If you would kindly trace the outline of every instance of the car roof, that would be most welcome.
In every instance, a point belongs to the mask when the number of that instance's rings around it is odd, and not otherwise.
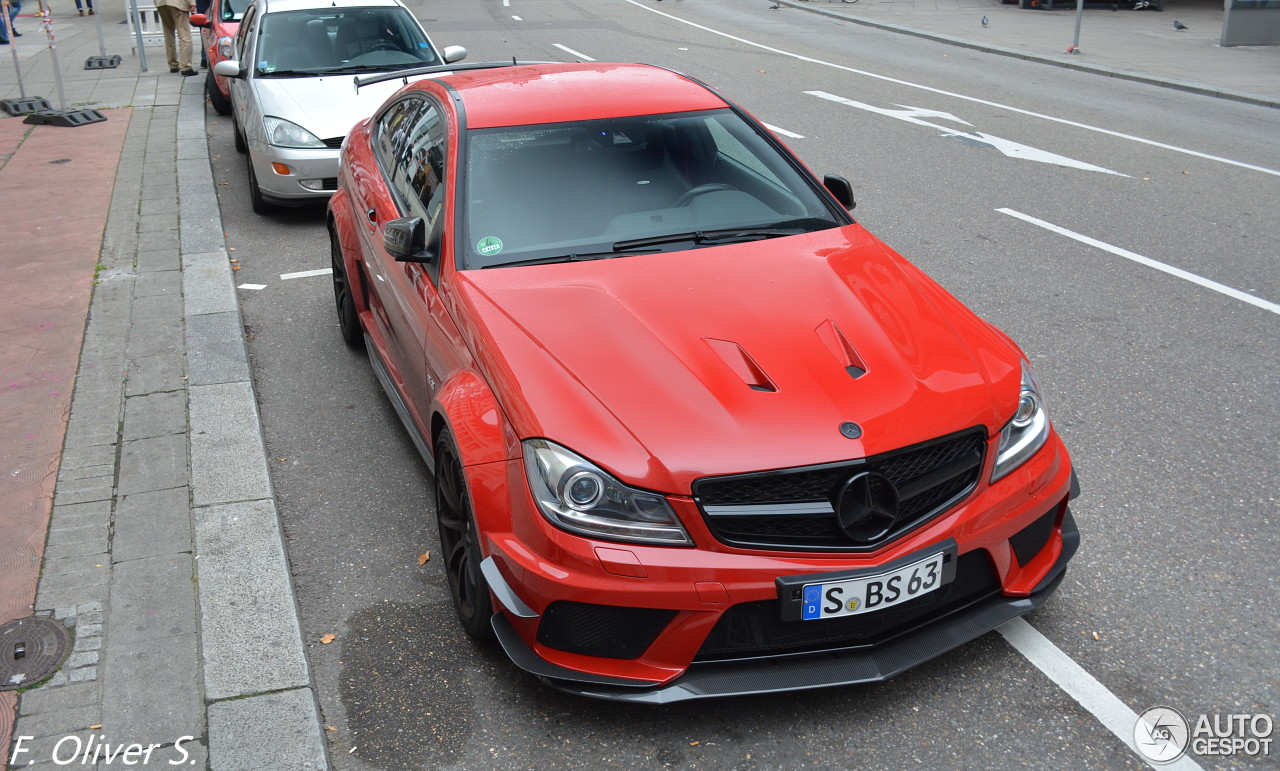
[[[259,7],[259,13],[274,13],[303,10],[362,7],[382,7],[403,6],[399,0],[253,0]]]
[[[474,129],[717,109],[728,106],[724,100],[706,87],[680,74],[650,65],[608,63],[549,63],[457,71],[441,78],[453,88],[464,105],[468,128]]]

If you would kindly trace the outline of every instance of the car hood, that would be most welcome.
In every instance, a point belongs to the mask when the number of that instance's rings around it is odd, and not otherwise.
[[[322,140],[344,137],[358,121],[369,116],[404,83],[401,79],[368,85],[356,90],[354,83],[354,75],[346,75],[298,78],[281,78],[259,77],[253,81],[262,115],[278,117],[298,124]]]
[[[457,301],[470,306],[460,316],[477,322],[465,333],[518,436],[547,438],[573,449],[635,485],[683,494],[701,476],[789,467],[863,457],[979,425],[993,435],[1012,414],[1018,398],[1022,354],[1013,343],[857,224],[816,233],[744,244],[597,261],[459,272]],[[856,422],[862,435],[852,440],[840,431],[843,423]]]

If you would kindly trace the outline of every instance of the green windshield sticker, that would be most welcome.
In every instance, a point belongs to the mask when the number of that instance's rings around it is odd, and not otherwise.
[[[503,249],[503,242],[498,237],[485,237],[479,241],[476,248],[479,253],[486,256],[496,255]]]

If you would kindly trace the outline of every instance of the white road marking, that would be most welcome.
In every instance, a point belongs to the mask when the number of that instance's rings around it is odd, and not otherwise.
[[[1094,716],[1141,759],[1146,760],[1133,743],[1133,731],[1138,715],[1078,664],[1019,616],[998,627],[997,631],[1032,664]],[[1196,771],[1202,767],[1189,756],[1185,756],[1176,762],[1158,765],[1147,761],[1153,768],[1180,771]]]
[[[516,15],[512,15],[511,18],[516,21],[522,21],[521,17]]]
[[[1280,304],[1273,303],[1206,278],[1067,229],[1008,208],[1000,208],[996,211],[1019,219],[1045,229],[1143,265],[1166,273],[1274,313],[1280,314]]]
[[[305,271],[283,274],[279,275],[281,280],[286,280],[326,275],[332,274],[332,268]]]
[[[745,39],[686,20],[645,5],[637,0],[624,0],[634,6],[689,26],[757,48],[801,61],[820,65],[868,77],[1025,115],[1167,150],[1280,177],[1280,170],[1272,169],[1229,159],[1161,142],[1027,110],[991,101],[944,90],[838,64],[790,52]]]
[[[570,55],[582,61],[595,61],[597,60],[558,43],[552,45],[566,52]]]
[[[238,286],[239,289],[252,290],[261,290],[267,287],[265,284],[258,284],[246,283]]]
[[[510,5],[510,0],[503,0],[503,6],[505,7],[509,7]]]
[[[821,91],[807,91],[803,93],[837,103],[942,131],[941,137],[960,140],[970,144],[995,149],[1008,157],[1126,177],[1130,176],[1112,170],[977,131],[959,132],[948,127],[922,120],[923,117],[933,117],[973,125],[949,113],[921,108],[900,105],[898,110],[877,107]]]
[[[792,138],[799,139],[805,138],[804,136],[772,125],[767,123],[762,124],[771,131],[778,134]]]

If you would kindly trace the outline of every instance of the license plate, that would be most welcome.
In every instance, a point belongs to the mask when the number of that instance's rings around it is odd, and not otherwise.
[[[944,550],[899,568],[871,576],[804,584],[801,588],[801,620],[827,619],[863,614],[889,608],[933,592],[950,580],[949,571],[944,570],[948,555]]]

